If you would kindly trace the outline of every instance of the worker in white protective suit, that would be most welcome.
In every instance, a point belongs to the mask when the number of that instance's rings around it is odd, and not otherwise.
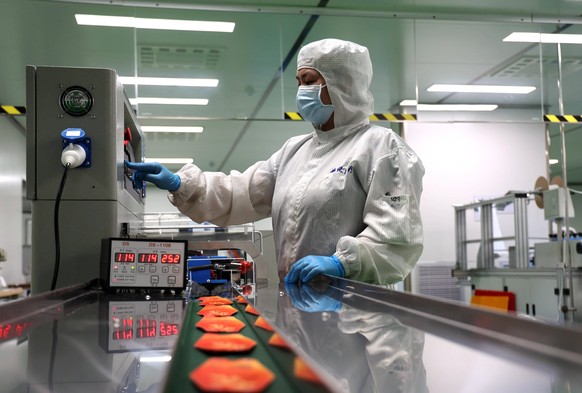
[[[424,167],[414,151],[392,130],[369,123],[369,117],[373,112],[373,98],[370,92],[372,66],[367,48],[354,43],[335,39],[325,39],[304,46],[299,52],[297,63],[297,107],[302,117],[313,124],[314,130],[307,134],[291,138],[267,160],[258,162],[243,172],[232,171],[229,175],[217,172],[204,172],[194,165],[188,164],[174,174],[157,163],[126,163],[134,172],[134,182],[149,181],[170,192],[169,199],[182,212],[197,222],[207,221],[222,226],[252,222],[271,216],[279,273],[287,283],[306,282],[322,273],[377,284],[392,284],[403,280],[410,272],[421,255],[423,247],[422,223],[419,208]]]

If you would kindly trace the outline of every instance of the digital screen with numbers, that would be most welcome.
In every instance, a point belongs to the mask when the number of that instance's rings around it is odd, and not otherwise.
[[[135,262],[135,254],[130,252],[118,252],[116,253],[115,254],[115,261],[118,262],[127,263],[131,263]]]
[[[179,336],[182,324],[184,308],[186,304],[182,296],[165,296],[147,300],[141,297],[137,300],[125,298],[125,293],[114,300],[103,300],[100,304],[100,319],[107,322],[99,325],[99,344],[109,352],[146,351],[157,349],[172,349]],[[0,334],[4,331],[4,335],[11,336],[19,333],[9,326],[3,327],[0,323]]]
[[[158,261],[158,254],[156,253],[140,253],[138,257],[138,262],[141,263],[157,263]]]
[[[159,330],[160,336],[169,336],[178,335],[179,331],[178,330],[178,324],[176,323],[170,323],[160,322]]]
[[[161,289],[184,290],[187,280],[187,241],[183,240],[151,239],[123,239],[105,239],[104,244],[104,250],[109,250],[108,263],[108,269],[102,272],[109,274],[104,279],[107,289],[121,288],[136,289],[149,289],[154,288]]]
[[[180,254],[162,254],[161,257],[161,263],[174,264],[179,264],[181,259],[181,258]]]

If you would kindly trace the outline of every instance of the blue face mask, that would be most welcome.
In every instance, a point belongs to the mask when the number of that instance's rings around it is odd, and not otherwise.
[[[335,109],[335,105],[324,105],[321,100],[321,91],[324,86],[322,85],[309,85],[305,86],[299,86],[297,93],[296,102],[298,110],[303,119],[317,125],[325,124],[329,119]]]

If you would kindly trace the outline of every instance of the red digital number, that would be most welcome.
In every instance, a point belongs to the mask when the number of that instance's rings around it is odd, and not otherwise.
[[[114,332],[113,336],[113,340],[129,340],[133,339],[133,329],[128,329],[130,330],[118,330]]]
[[[6,325],[0,325],[0,338],[8,338],[8,337],[10,334],[12,327],[11,323]]]
[[[178,264],[180,261],[180,254],[163,254],[161,258],[161,263],[176,264]]]
[[[172,324],[161,322],[160,323],[160,336],[169,336],[178,335],[178,325],[176,324]]]
[[[158,258],[158,254],[154,253],[147,253],[143,254],[139,254],[138,262],[143,263],[157,263]]]
[[[124,318],[120,324],[120,326],[114,330],[113,335],[113,340],[128,340],[133,339],[133,318]]]
[[[154,320],[139,320],[139,327],[137,330],[137,338],[149,338],[154,337],[157,335],[156,328],[156,321]]]
[[[135,255],[134,253],[120,252],[119,253],[115,253],[115,262],[122,262],[131,263],[135,262]]]

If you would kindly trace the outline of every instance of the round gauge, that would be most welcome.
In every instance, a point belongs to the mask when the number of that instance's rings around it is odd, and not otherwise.
[[[82,87],[74,86],[66,89],[61,95],[60,100],[60,104],[63,110],[68,114],[72,116],[80,116],[84,115],[88,113],[92,107],[93,103],[93,99],[91,95],[87,90]]]

